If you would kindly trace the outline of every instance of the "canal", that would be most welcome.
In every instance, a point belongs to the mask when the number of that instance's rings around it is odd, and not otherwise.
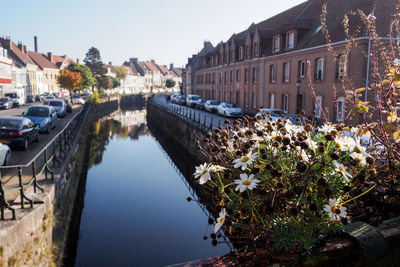
[[[195,202],[188,202],[186,198],[194,193],[185,181],[184,176],[150,131],[146,121],[146,109],[140,110],[119,110],[95,123],[90,146],[89,166],[87,174],[86,189],[76,248],[75,266],[161,266],[222,255],[229,252],[229,247],[223,243],[215,247],[211,243],[211,239],[203,240],[207,225],[207,211]],[[187,158],[185,165],[194,171],[194,161],[180,153],[178,158]],[[213,227],[208,227],[208,235]]]

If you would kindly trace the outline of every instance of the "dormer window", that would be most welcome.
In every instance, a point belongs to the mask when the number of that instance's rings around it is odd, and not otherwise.
[[[250,46],[248,45],[246,45],[246,58],[250,58],[251,54],[250,50]]]
[[[293,49],[294,47],[294,32],[290,32],[287,34],[287,38],[288,42],[287,45],[287,49]]]
[[[231,62],[234,62],[235,60],[235,52],[233,49],[231,52]]]
[[[273,41],[273,52],[275,52],[275,53],[280,51],[280,35],[276,35],[278,36],[274,36]]]
[[[242,60],[243,58],[243,47],[240,47],[239,50],[239,60]]]
[[[258,48],[258,43],[254,43],[254,57],[258,57],[258,52],[259,46]]]

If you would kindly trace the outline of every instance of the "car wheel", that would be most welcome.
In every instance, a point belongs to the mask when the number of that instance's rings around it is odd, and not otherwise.
[[[29,140],[27,137],[24,141],[22,149],[25,151],[28,149],[29,144]]]
[[[4,159],[3,166],[5,166],[9,165],[10,159],[11,159],[11,155],[10,151],[7,151]]]

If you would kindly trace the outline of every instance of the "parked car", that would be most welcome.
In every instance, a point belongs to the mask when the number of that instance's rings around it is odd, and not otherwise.
[[[243,112],[241,108],[235,104],[222,102],[218,107],[217,113],[220,115],[227,117],[239,117],[243,116]]]
[[[207,100],[205,104],[205,110],[211,112],[216,113],[218,111],[218,107],[220,104],[220,102],[216,100]]]
[[[35,99],[34,95],[28,95],[26,101],[26,103],[31,103],[35,101]]]
[[[201,99],[202,98],[198,95],[187,95],[186,100],[186,102],[187,106],[191,107],[195,107],[197,103],[199,103]]]
[[[52,95],[49,95],[45,96],[43,100],[45,105],[47,105],[48,104],[50,100],[54,100],[56,98]]]
[[[85,103],[84,99],[80,98],[82,97],[77,96],[73,96],[72,103],[75,104],[79,104],[83,105]]]
[[[9,99],[11,98],[5,97],[1,98],[0,99],[0,108],[3,109],[8,109],[12,108],[13,102]]]
[[[39,102],[42,101],[42,97],[40,95],[36,95],[35,98],[35,102]]]
[[[181,105],[186,105],[186,95],[180,95],[179,97],[178,104]]]
[[[80,96],[82,97],[80,98],[87,99],[91,97],[91,94],[90,94],[86,92],[87,93],[82,93]]]
[[[176,92],[175,92],[171,94],[170,97],[170,101],[173,103],[178,103],[178,98],[179,100],[180,93]]]
[[[305,121],[306,117],[304,116],[300,116],[300,120],[298,114],[286,114],[284,118],[284,120],[290,120],[292,124],[297,125],[304,125],[305,123]]]
[[[34,124],[39,126],[39,132],[43,132],[50,133],[51,129],[56,127],[57,123],[57,114],[53,106],[31,106],[23,113],[23,117],[28,118],[33,121]]]
[[[27,150],[30,143],[34,142],[38,142],[39,138],[39,127],[34,124],[30,119],[21,117],[0,117],[0,143],[8,144],[14,147],[19,147],[23,149],[23,150]]]
[[[66,109],[64,100],[58,99],[54,99],[56,100],[50,100],[48,104],[49,106],[53,106],[57,114],[57,117],[65,117],[66,115]]]
[[[11,151],[8,145],[0,143],[0,164],[3,166],[9,165],[9,164],[11,157]]]
[[[71,113],[72,111],[72,104],[70,100],[66,98],[64,100],[66,111],[67,113]]]
[[[266,120],[269,120],[270,118],[274,121],[280,119],[284,114],[285,116],[285,112],[279,109],[278,109],[262,108],[259,113],[256,114],[256,117],[263,114],[266,114]]]
[[[206,109],[205,108],[205,104],[207,100],[203,98],[202,97],[198,103],[196,103],[195,108],[202,110]]]

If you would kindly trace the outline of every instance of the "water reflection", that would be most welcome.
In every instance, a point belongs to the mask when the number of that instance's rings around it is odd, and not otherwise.
[[[183,151],[179,153],[179,164],[175,164],[176,160],[172,160],[150,132],[146,120],[146,110],[120,110],[94,123],[92,140],[90,146],[89,169],[87,176],[86,190],[80,228],[75,266],[160,266],[226,254],[229,250],[225,243],[213,248],[210,241],[203,240],[207,219],[205,210],[191,202],[186,202],[186,197],[194,193],[182,174],[178,165],[182,166],[185,174],[193,172],[194,159],[186,155]]]

